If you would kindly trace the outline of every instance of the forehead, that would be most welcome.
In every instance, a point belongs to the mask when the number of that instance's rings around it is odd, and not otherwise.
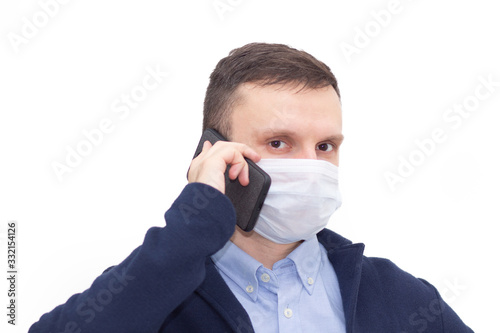
[[[236,92],[237,98],[231,116],[232,128],[241,130],[246,127],[253,127],[262,130],[271,131],[275,129],[282,129],[288,126],[302,127],[310,129],[335,126],[338,131],[341,127],[341,107],[339,98],[331,85],[317,89],[305,88],[295,85],[270,85],[264,86],[253,83],[246,83],[239,86]]]

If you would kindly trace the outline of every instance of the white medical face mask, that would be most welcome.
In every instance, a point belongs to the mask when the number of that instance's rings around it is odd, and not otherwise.
[[[338,186],[338,167],[327,161],[310,159],[284,159],[263,159],[257,163],[260,167],[270,175],[272,182],[254,229],[260,235],[278,244],[286,244],[308,239],[314,236],[326,226],[331,216],[341,204],[341,198]]]

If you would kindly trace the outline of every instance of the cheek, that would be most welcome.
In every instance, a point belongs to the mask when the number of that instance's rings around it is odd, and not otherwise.
[[[264,146],[259,146],[255,148],[256,152],[260,154],[261,158],[265,159],[268,158],[276,158],[276,154],[274,154],[270,151],[268,146],[266,145],[262,145]]]
[[[339,164],[339,156],[338,151],[331,155],[333,156],[325,157],[320,157],[318,158],[329,162],[337,166],[338,168]]]
[[[339,165],[339,155],[340,154],[336,153],[332,162],[332,163],[338,167]]]

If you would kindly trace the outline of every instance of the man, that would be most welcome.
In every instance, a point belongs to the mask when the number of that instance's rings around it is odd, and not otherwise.
[[[329,230],[322,230],[340,203],[338,184],[339,147],[343,141],[340,96],[336,79],[327,66],[310,55],[283,45],[254,43],[235,50],[219,62],[211,76],[204,105],[204,128],[214,128],[228,138],[230,142],[205,143],[202,152],[191,164],[188,176],[189,183],[165,215],[166,227],[149,229],[142,245],[121,263],[107,270],[83,293],[74,295],[64,304],[45,315],[31,327],[30,332],[341,332],[472,332],[443,300],[433,286],[402,271],[388,260],[363,257],[364,244],[354,244]],[[246,186],[250,183],[246,158],[256,162],[271,176],[272,185],[254,230],[247,233],[235,226],[235,209],[225,194],[224,172],[229,164],[229,177]]]

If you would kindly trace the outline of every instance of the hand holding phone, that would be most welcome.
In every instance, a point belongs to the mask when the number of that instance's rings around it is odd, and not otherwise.
[[[227,144],[210,147],[205,141],[209,141],[213,146],[218,141],[228,141],[213,129],[208,129],[203,134],[200,140],[193,159],[204,153],[197,162],[194,159],[188,172],[188,180],[202,182],[217,188],[228,196],[236,210],[237,224],[244,231],[252,230],[258,218],[263,203],[271,183],[270,177],[250,159],[245,157],[246,156],[258,161],[258,156],[252,149],[245,145],[232,142]]]
[[[188,179],[190,182],[195,181],[204,183],[210,185],[224,193],[226,188],[224,173],[227,171],[230,180],[237,180],[241,185],[246,186],[249,184],[249,167],[247,161],[253,159],[257,161],[260,159],[258,154],[249,147],[243,144],[231,142],[217,142],[213,143],[205,138],[200,140],[201,148],[199,145],[188,172]]]

